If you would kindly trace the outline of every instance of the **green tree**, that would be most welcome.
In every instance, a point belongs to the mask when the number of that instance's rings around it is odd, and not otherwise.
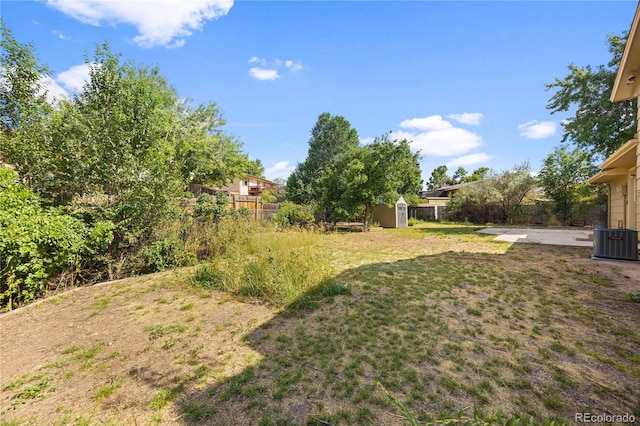
[[[461,166],[457,168],[452,177],[454,184],[458,184],[464,182],[464,181],[467,176],[467,171]]]
[[[189,182],[223,184],[246,171],[249,165],[248,156],[240,151],[241,143],[219,129],[225,123],[214,104],[202,105],[192,110],[179,96],[157,69],[129,63],[111,51],[107,43],[97,47],[94,57],[87,61],[91,66],[89,79],[82,92],[70,100],[62,102],[53,115],[48,127],[50,140],[48,156],[55,159],[38,185],[54,204],[68,204],[75,197],[104,199],[104,208],[90,210],[89,215],[115,222],[114,239],[109,251],[111,259],[127,258],[126,253],[136,251],[154,238],[154,230],[163,220],[176,214],[176,198]]]
[[[308,204],[320,200],[322,193],[319,182],[324,171],[331,166],[339,155],[359,145],[359,140],[357,132],[343,116],[334,116],[326,112],[319,116],[315,125],[311,132],[307,157],[303,163],[299,163],[287,182],[287,198],[295,203]]]
[[[246,173],[250,175],[262,178],[265,178],[264,171],[265,173],[265,168],[260,159],[255,159],[257,160],[250,160],[247,168]]]
[[[485,223],[505,220],[500,212],[499,219],[495,214],[495,209],[491,208],[499,204],[502,198],[500,193],[491,185],[489,181],[476,181],[474,184],[462,186],[451,198],[446,208],[448,214],[451,219],[463,221],[471,221],[475,223]]]
[[[242,143],[232,136],[225,133],[221,129],[225,122],[217,106],[212,103],[200,105],[194,109],[184,102],[180,102],[174,106],[178,112],[171,113],[173,123],[170,135],[175,147],[175,162],[179,167],[182,180],[187,183],[197,183],[215,186],[227,184],[236,178],[246,174],[250,171],[260,172],[261,163],[253,163],[242,150]]]
[[[261,197],[261,201],[264,203],[274,203],[278,200],[279,196],[279,195],[278,191],[269,189],[264,189],[260,195]]]
[[[448,207],[449,214],[454,218],[462,220],[470,220],[477,223],[492,221],[504,222],[508,221],[516,222],[521,214],[522,205],[525,198],[535,186],[536,181],[532,174],[527,161],[508,170],[500,172],[487,172],[482,169],[482,174],[487,173],[486,179],[475,181],[470,185],[465,185],[455,193]]]
[[[427,182],[426,186],[428,190],[434,190],[442,187],[447,185],[451,185],[454,183],[453,179],[449,176],[447,174],[448,169],[446,165],[440,165],[433,170],[429,179]]]
[[[338,219],[350,219],[357,215],[362,215],[364,219],[365,229],[369,227],[371,213],[374,206],[381,202],[388,204],[396,203],[400,195],[418,194],[422,185],[419,163],[419,153],[412,153],[407,140],[391,141],[386,134],[369,145],[353,147],[338,157],[332,166],[328,168],[322,179],[323,196],[320,203],[332,211],[334,221]]]
[[[486,175],[489,173],[490,169],[487,167],[480,167],[472,172],[472,174],[464,177],[463,182],[465,183],[479,181],[485,179]]]
[[[45,136],[46,123],[52,108],[47,101],[45,78],[51,74],[46,66],[39,63],[33,43],[22,44],[15,40],[10,31],[0,19],[0,100],[0,162],[12,164],[19,173],[23,182],[31,185],[36,177],[44,174],[52,159],[46,153],[47,141]]]
[[[546,85],[547,90],[555,89],[555,93],[550,99],[546,107],[553,113],[575,111],[574,115],[562,121],[564,132],[562,142],[571,141],[584,150],[601,157],[607,157],[628,140],[634,137],[636,129],[636,99],[612,103],[610,97],[617,71],[625,46],[627,34],[622,36],[610,35],[607,42],[612,58],[606,65],[579,67],[573,64],[568,65],[569,74],[562,79],[556,78],[554,83]]]
[[[594,192],[594,188],[588,185],[587,180],[597,172],[597,168],[591,163],[589,153],[579,148],[569,151],[565,145],[557,148],[545,158],[540,174],[540,180],[547,196],[554,201],[553,209],[558,219],[567,225],[572,221],[576,207],[580,199]]]
[[[536,185],[536,180],[533,176],[530,166],[528,162],[524,162],[515,166],[511,169],[499,173],[489,174],[488,183],[499,195],[499,201],[502,207],[502,214],[505,220],[515,221],[521,214],[521,210],[522,204],[525,198]]]

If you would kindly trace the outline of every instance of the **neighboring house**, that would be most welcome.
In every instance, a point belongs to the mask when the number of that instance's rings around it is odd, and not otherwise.
[[[373,208],[372,216],[374,221],[378,222],[382,227],[389,228],[406,228],[408,225],[407,203],[401,195],[394,205],[390,207],[383,203],[378,205]]]
[[[638,142],[638,128],[635,138],[628,141],[604,161],[599,167],[601,171],[588,180],[590,184],[606,183],[608,187],[608,228],[632,229],[638,230],[640,226],[640,146]],[[610,99],[613,103],[640,97],[640,48],[639,7],[636,11],[625,49],[619,67]],[[640,109],[637,114],[640,118]]]
[[[409,217],[424,220],[439,220],[443,218],[444,208],[454,194],[464,186],[474,184],[479,181],[472,182],[469,182],[451,185],[447,185],[433,190],[421,191],[421,204],[409,206]]]
[[[421,198],[450,198],[458,191],[463,187],[476,184],[481,181],[473,181],[471,182],[467,182],[456,184],[450,185],[446,185],[439,188],[433,190],[423,191],[421,193]]]
[[[229,207],[235,210],[243,208],[249,210],[250,217],[254,219],[270,219],[278,210],[278,203],[263,203],[261,195],[264,190],[272,190],[277,191],[278,183],[254,176],[247,175],[246,177],[238,179],[231,184],[222,187],[216,188],[207,185],[197,184],[190,184],[188,190],[196,197],[204,193],[212,195],[221,192],[228,194],[229,198]]]
[[[228,185],[220,188],[221,191],[224,191],[234,195],[252,195],[256,196],[261,194],[265,190],[269,190],[278,191],[278,183],[265,179],[250,175],[248,175],[240,179],[239,179]]]
[[[444,206],[449,202],[449,197],[443,196],[441,190],[435,190],[431,191],[421,191],[421,202],[416,205],[412,205],[408,207],[409,217],[422,220],[439,220],[443,217]]]
[[[433,190],[425,191],[421,191],[421,198],[449,198],[456,192],[464,185],[467,183],[460,183],[462,184],[448,185]]]

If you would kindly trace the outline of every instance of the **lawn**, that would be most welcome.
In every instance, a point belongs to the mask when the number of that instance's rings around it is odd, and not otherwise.
[[[476,234],[477,226],[429,224],[406,229],[316,235],[310,242],[319,255],[331,257],[334,281],[352,294],[326,295],[312,306],[284,309],[250,298],[188,286],[194,269],[170,271],[65,293],[0,318],[0,408],[2,425],[41,424],[170,424],[269,425],[408,424],[396,400],[421,424],[460,413],[522,413],[538,421],[549,420],[571,424],[577,411],[598,414],[633,414],[640,419],[640,303],[632,296],[640,292],[640,265],[590,260],[590,249],[494,242],[494,236]]]

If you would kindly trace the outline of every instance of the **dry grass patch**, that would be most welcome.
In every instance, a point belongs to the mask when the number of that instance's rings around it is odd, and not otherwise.
[[[315,235],[312,249],[331,257],[334,280],[351,288],[352,295],[319,297],[310,309],[283,309],[215,290],[195,289],[189,285],[192,272],[158,274],[85,289],[0,317],[2,338],[0,404],[4,420],[18,424],[248,424],[270,425],[405,424],[396,400],[421,424],[464,411],[522,413],[538,422],[549,419],[572,424],[574,412],[636,414],[640,405],[640,331],[637,324],[640,305],[624,297],[640,284],[638,265],[590,261],[588,249],[492,242],[492,236],[476,235],[472,226],[428,224],[407,229],[360,233]],[[18,397],[25,386],[32,386],[34,398]]]

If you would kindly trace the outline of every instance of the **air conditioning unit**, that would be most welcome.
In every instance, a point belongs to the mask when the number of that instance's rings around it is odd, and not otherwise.
[[[627,229],[594,229],[593,257],[638,261],[638,231]]]

